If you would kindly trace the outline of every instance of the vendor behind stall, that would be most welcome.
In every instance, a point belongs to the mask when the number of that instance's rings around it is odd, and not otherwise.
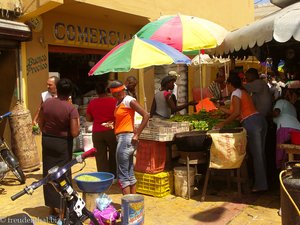
[[[253,68],[249,68],[246,72],[245,74],[247,83],[243,86],[248,92],[251,96],[254,104],[258,112],[262,114],[262,115],[266,117],[267,115],[271,113],[272,109],[272,96],[269,88],[267,84],[264,80],[260,79],[257,69]]]
[[[221,100],[223,97],[227,97],[228,94],[226,89],[225,78],[225,74],[223,70],[221,69],[219,69],[219,71],[216,75],[216,79],[213,81],[211,83],[208,88],[208,89],[210,93],[213,97],[213,98]]]
[[[229,115],[224,121],[216,125],[215,128],[221,128],[225,125],[237,119],[240,119],[242,126],[246,129],[247,133],[247,147],[253,160],[254,176],[254,184],[252,190],[254,192],[264,191],[268,189],[267,179],[266,172],[265,145],[265,141],[267,130],[267,123],[265,119],[256,109],[250,95],[244,90],[242,86],[242,82],[237,72],[231,72],[227,80],[227,84],[229,92],[231,92],[231,102],[230,109],[217,105],[221,110]]]
[[[159,91],[155,94],[152,104],[150,113],[150,117],[155,117],[163,119],[168,119],[172,116],[171,115],[185,108],[190,105],[195,105],[198,103],[195,101],[191,101],[182,105],[178,106],[177,105],[172,96],[172,90],[174,89],[174,85],[176,81],[177,77],[168,75],[168,76],[164,77],[161,82],[161,87]]]

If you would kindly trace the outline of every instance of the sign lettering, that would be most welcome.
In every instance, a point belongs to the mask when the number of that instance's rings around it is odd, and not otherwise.
[[[39,72],[39,71],[47,69],[48,66],[47,61],[47,57],[45,54],[40,56],[34,57],[29,57],[27,60],[27,75]]]
[[[127,40],[131,39],[133,35],[131,34],[122,33],[118,31],[110,30],[108,31],[103,29],[92,27],[81,26],[79,25],[67,24],[60,22],[54,23],[54,38],[60,41],[67,41],[74,42],[74,41],[78,44],[82,43],[89,44],[104,45],[108,45],[115,46]]]

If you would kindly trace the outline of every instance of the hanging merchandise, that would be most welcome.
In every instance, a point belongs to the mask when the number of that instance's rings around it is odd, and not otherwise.
[[[285,62],[284,60],[280,60],[278,64],[278,72],[284,72],[284,68]]]

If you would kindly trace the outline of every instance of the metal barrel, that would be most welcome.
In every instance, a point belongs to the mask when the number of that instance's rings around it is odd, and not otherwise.
[[[300,205],[299,201],[300,195],[300,178],[297,176],[295,176],[289,172],[288,173],[286,170],[281,172],[280,177],[280,182],[281,186],[280,190],[281,200],[281,211],[282,225],[299,224],[300,224]]]
[[[9,122],[11,131],[11,146],[12,150],[18,159],[20,165],[23,171],[27,172],[39,169],[40,165],[40,162],[37,148],[33,133],[32,132],[32,121],[31,116],[29,110],[25,109],[21,103],[17,103],[13,109],[12,114],[9,118]]]
[[[129,194],[124,196],[123,196],[121,200],[121,224],[124,225],[140,225],[144,224],[144,196],[137,194]]]

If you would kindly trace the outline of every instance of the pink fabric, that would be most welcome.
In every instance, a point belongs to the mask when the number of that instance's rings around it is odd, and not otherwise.
[[[116,210],[114,206],[110,205],[107,208],[102,211],[101,212],[98,208],[94,209],[93,213],[95,217],[98,221],[100,225],[114,225],[116,224],[116,220],[119,219],[120,215],[118,211]],[[94,225],[94,224],[91,220],[89,225]]]
[[[167,99],[168,98],[171,93],[172,95],[172,93],[168,91],[164,91],[164,93],[163,93],[165,98]]]
[[[295,131],[296,129],[281,127],[277,130],[276,135],[276,145],[277,143],[276,152],[276,167],[279,169],[283,168],[284,164],[287,160],[287,156],[286,152],[282,149],[278,147],[280,145],[278,144],[283,144],[290,140],[290,133],[291,131]]]
[[[179,51],[181,52],[183,49],[183,39],[182,32],[183,34],[182,27],[182,23],[179,15],[174,17],[167,22],[165,23],[152,35],[151,40],[156,40],[164,43],[175,48]]]

